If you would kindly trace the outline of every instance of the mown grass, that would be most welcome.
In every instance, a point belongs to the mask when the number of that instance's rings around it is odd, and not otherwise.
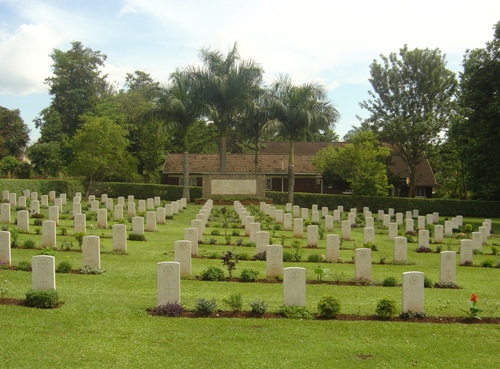
[[[88,229],[88,234],[102,235],[101,267],[107,272],[100,275],[56,274],[57,289],[64,304],[60,309],[42,310],[16,306],[0,305],[0,366],[7,368],[131,368],[144,367],[195,368],[283,368],[318,367],[374,368],[445,367],[452,363],[453,367],[497,367],[500,332],[497,325],[411,323],[366,321],[303,321],[280,319],[245,319],[171,318],[151,317],[145,310],[156,305],[156,262],[173,260],[173,242],[183,238],[183,231],[201,207],[189,204],[188,209],[158,228],[158,232],[146,234],[147,242],[128,241],[128,255],[112,255],[111,230]],[[500,317],[500,269],[478,267],[483,260],[497,260],[490,248],[500,241],[495,235],[500,231],[499,219],[494,219],[494,235],[483,248],[485,255],[474,255],[474,267],[457,267],[457,282],[462,289],[425,289],[425,310],[428,316],[466,316],[458,309],[467,309],[467,301],[472,291],[478,295],[482,316]],[[245,310],[249,310],[248,302],[258,298],[266,301],[269,311],[276,311],[282,303],[282,283],[203,282],[183,277],[181,284],[181,298],[184,306],[192,310],[197,297],[216,298],[220,309],[228,310],[221,300],[237,291],[243,295]],[[341,301],[343,314],[374,315],[377,300],[384,297],[393,298],[401,308],[401,287],[351,286],[307,284],[307,308],[315,313],[318,300],[325,294],[333,295]],[[414,265],[377,265],[382,253],[392,258],[392,242],[388,242],[386,232],[379,227],[376,237],[377,252],[373,252],[372,278],[375,282],[392,275],[401,283],[401,273],[412,270],[422,271],[437,283],[439,276],[439,253],[419,254],[413,251],[418,244],[409,244],[408,258]],[[6,280],[11,284],[6,297],[23,298],[31,285],[31,273],[12,270],[0,270],[0,281]],[[200,253],[222,252],[228,250],[254,254],[253,248],[222,245],[225,236],[210,236],[212,228],[208,228],[204,239],[217,238],[219,245],[199,245]],[[324,281],[336,279],[350,280],[354,273],[354,264],[320,263],[334,273]],[[351,260],[354,248],[362,245],[363,233],[361,228],[353,230],[352,241],[344,241],[341,257],[346,262]],[[56,251],[56,263],[68,259],[77,270],[82,264],[81,252]],[[234,277],[245,267],[259,270],[261,279],[265,277],[265,263],[261,261],[239,261]],[[73,235],[72,220],[62,220],[58,229],[67,228],[68,236],[58,236],[58,245],[64,240],[73,242],[75,251],[80,249]],[[222,266],[220,259],[199,259],[193,259],[193,274],[197,275],[209,265]],[[14,265],[37,254],[40,250],[13,248],[12,255]],[[306,267],[308,279],[317,279],[313,270],[318,263],[301,262],[284,265]],[[35,227],[31,225],[30,234],[20,234],[20,240],[31,239],[39,243],[41,236],[35,234]],[[275,231],[275,242],[285,233],[285,247],[291,244],[291,232]],[[458,251],[458,239],[446,239],[442,247]],[[304,259],[311,253],[325,253],[325,241],[321,240],[318,250],[304,249]],[[482,219],[465,219],[464,223],[479,223]],[[337,223],[334,231],[340,232]]]

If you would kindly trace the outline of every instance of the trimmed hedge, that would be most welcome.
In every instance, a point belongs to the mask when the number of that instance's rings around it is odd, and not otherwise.
[[[49,194],[50,191],[56,191],[57,196],[61,193],[66,193],[68,198],[71,199],[76,192],[85,192],[84,181],[78,180],[47,180],[39,179],[41,180],[27,179],[0,179],[0,190],[8,190],[12,193],[15,193],[19,196],[23,194],[23,190],[29,190],[33,192],[37,192],[40,194]]]
[[[133,194],[135,198],[140,199],[154,198],[154,197],[159,196],[162,200],[173,201],[183,198],[183,187],[181,186],[153,184],[131,183],[115,182],[105,182],[95,184],[93,194],[97,195],[106,194],[110,197],[114,198],[122,196],[126,197]],[[202,194],[202,187],[190,187],[190,195],[191,199],[199,198]]]
[[[317,204],[319,208],[324,206],[333,209],[339,205],[343,205],[345,209],[354,208],[361,209],[366,206],[374,211],[382,209],[394,208],[395,212],[403,212],[414,209],[419,209],[420,214],[426,214],[438,211],[441,216],[453,216],[460,215],[470,217],[480,217],[495,218],[500,217],[500,202],[496,201],[480,201],[431,198],[429,199],[394,197],[357,197],[349,195],[314,194],[312,193],[294,193],[294,204],[302,207],[306,207],[310,208],[312,204]],[[287,200],[287,192],[274,192],[268,191],[265,196],[272,199],[274,204],[286,204]]]

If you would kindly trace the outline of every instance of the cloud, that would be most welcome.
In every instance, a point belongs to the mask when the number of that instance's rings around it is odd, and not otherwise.
[[[46,24],[22,24],[12,33],[5,31],[0,31],[0,69],[2,72],[0,75],[0,94],[7,95],[26,95],[34,93],[44,92],[48,89],[44,84],[44,79],[50,75],[50,68],[52,60],[49,55],[54,47],[58,44],[60,38]]]

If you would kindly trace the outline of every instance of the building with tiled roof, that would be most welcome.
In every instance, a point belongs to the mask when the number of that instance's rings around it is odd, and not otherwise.
[[[312,162],[312,157],[320,150],[328,145],[341,146],[345,143],[338,142],[295,142],[295,164],[295,192],[304,192],[334,194],[342,193],[342,191],[323,184],[322,175],[317,171]],[[263,144],[258,156],[257,173],[266,175],[266,190],[271,191],[287,191],[288,177],[288,160],[289,142],[268,142]],[[190,186],[202,186],[203,175],[220,173],[219,154],[189,154]],[[426,159],[423,159],[417,167],[416,186],[416,197],[432,197],[433,188],[438,186],[429,163]],[[165,184],[182,185],[183,178],[183,153],[168,153],[163,168],[164,180]],[[245,174],[255,173],[254,154],[227,154],[226,158],[226,174]],[[389,169],[393,176],[400,179],[399,183],[394,186],[391,195],[401,197],[408,196],[407,178],[409,173],[407,165],[398,157],[393,156]]]

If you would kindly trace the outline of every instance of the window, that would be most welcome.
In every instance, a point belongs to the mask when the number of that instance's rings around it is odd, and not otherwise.
[[[197,186],[197,177],[190,176],[189,179],[189,186]],[[179,177],[179,185],[182,186],[184,185],[184,179],[183,177]]]
[[[341,193],[344,194],[353,194],[353,190],[350,188],[345,190]]]
[[[266,178],[266,190],[272,190],[272,178]]]
[[[424,187],[416,187],[415,190],[415,197],[418,198],[426,198],[426,188]]]

